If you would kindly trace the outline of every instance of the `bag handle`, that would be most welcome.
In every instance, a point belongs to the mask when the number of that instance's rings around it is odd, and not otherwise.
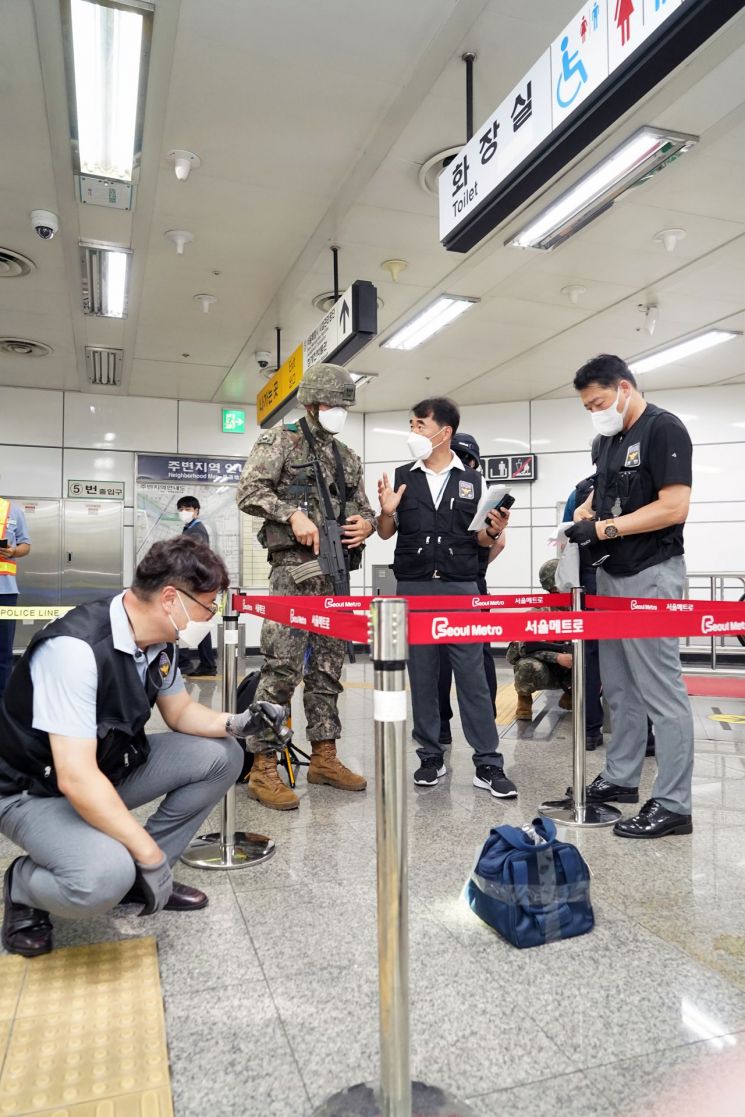
[[[491,834],[497,836],[515,849],[523,851],[534,851],[543,847],[535,844],[524,830],[510,825],[504,825],[492,828]],[[556,840],[556,827],[553,821],[547,818],[540,817],[533,820],[532,825],[538,835],[545,839],[546,843],[551,844]]]

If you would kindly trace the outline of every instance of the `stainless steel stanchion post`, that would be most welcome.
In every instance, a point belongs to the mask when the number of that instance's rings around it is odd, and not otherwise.
[[[275,853],[275,842],[270,838],[260,834],[235,831],[235,786],[227,792],[221,804],[220,831],[195,837],[182,855],[181,860],[192,866],[205,869],[238,869],[266,861]],[[235,713],[237,708],[238,664],[238,616],[233,607],[233,591],[232,587],[228,592],[228,601],[219,631],[223,663],[223,686],[222,695],[223,709],[228,713]]]
[[[362,1083],[333,1095],[314,1112],[315,1117],[476,1117],[473,1111],[438,1088],[411,1081],[409,1032],[407,819],[406,802],[406,713],[405,664],[407,653],[407,603],[405,599],[385,598],[371,602],[371,628],[374,677],[374,729],[376,785],[378,958],[380,1011],[380,1086]]]
[[[573,782],[571,795],[563,800],[543,802],[538,809],[541,814],[563,824],[579,827],[600,827],[612,825],[622,817],[621,811],[605,804],[592,804],[587,802],[586,790],[585,709],[585,649],[583,640],[574,640],[572,658]],[[572,609],[579,612],[584,608],[584,591],[581,587],[572,589]]]

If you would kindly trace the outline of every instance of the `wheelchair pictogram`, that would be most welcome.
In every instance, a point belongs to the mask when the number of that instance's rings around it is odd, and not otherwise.
[[[577,49],[573,54],[569,53],[569,39],[567,35],[561,41],[560,48],[562,52],[562,72],[558,79],[556,90],[557,103],[563,108],[567,108],[575,101],[583,86],[588,80],[587,71]],[[569,83],[572,83],[572,93],[568,92]]]

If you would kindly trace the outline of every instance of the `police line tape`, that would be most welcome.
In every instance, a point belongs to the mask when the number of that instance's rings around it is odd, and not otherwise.
[[[53,620],[71,611],[75,606],[0,606],[0,621],[15,620],[29,621],[44,620]]]
[[[489,615],[482,612],[446,612],[441,608],[433,612],[410,611],[407,635],[411,644],[469,643],[523,641],[554,641],[730,635],[745,635],[745,608],[738,603],[696,602],[697,606],[709,606],[689,611],[651,611],[631,608],[630,602],[637,599],[608,598],[617,608],[598,612],[568,611],[553,613],[530,611]],[[235,595],[233,603],[236,610],[298,629],[362,643],[369,643],[368,615],[364,607],[350,613],[337,606],[337,599],[318,597],[276,597]]]
[[[723,612],[737,616],[745,617],[745,602],[732,602],[692,599],[687,600],[648,598],[621,598],[596,595],[587,595],[585,602],[588,609],[607,610],[626,609],[633,612],[663,612],[678,613]]]

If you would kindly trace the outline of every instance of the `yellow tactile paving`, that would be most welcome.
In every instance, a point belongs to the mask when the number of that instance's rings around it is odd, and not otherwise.
[[[155,939],[149,938],[57,950],[36,960],[0,959],[0,963],[20,962],[23,981],[0,1074],[0,1117],[19,1117],[26,1114],[72,1117],[172,1117],[165,1030]],[[6,977],[6,967],[0,964],[0,981]]]
[[[507,726],[514,720],[517,704],[517,695],[515,689],[514,684],[500,684],[497,693],[496,708],[497,712],[496,719],[497,726]]]
[[[23,958],[16,956],[2,956],[0,960],[0,1022],[11,1020],[16,1012],[18,999],[26,969],[26,964]]]

